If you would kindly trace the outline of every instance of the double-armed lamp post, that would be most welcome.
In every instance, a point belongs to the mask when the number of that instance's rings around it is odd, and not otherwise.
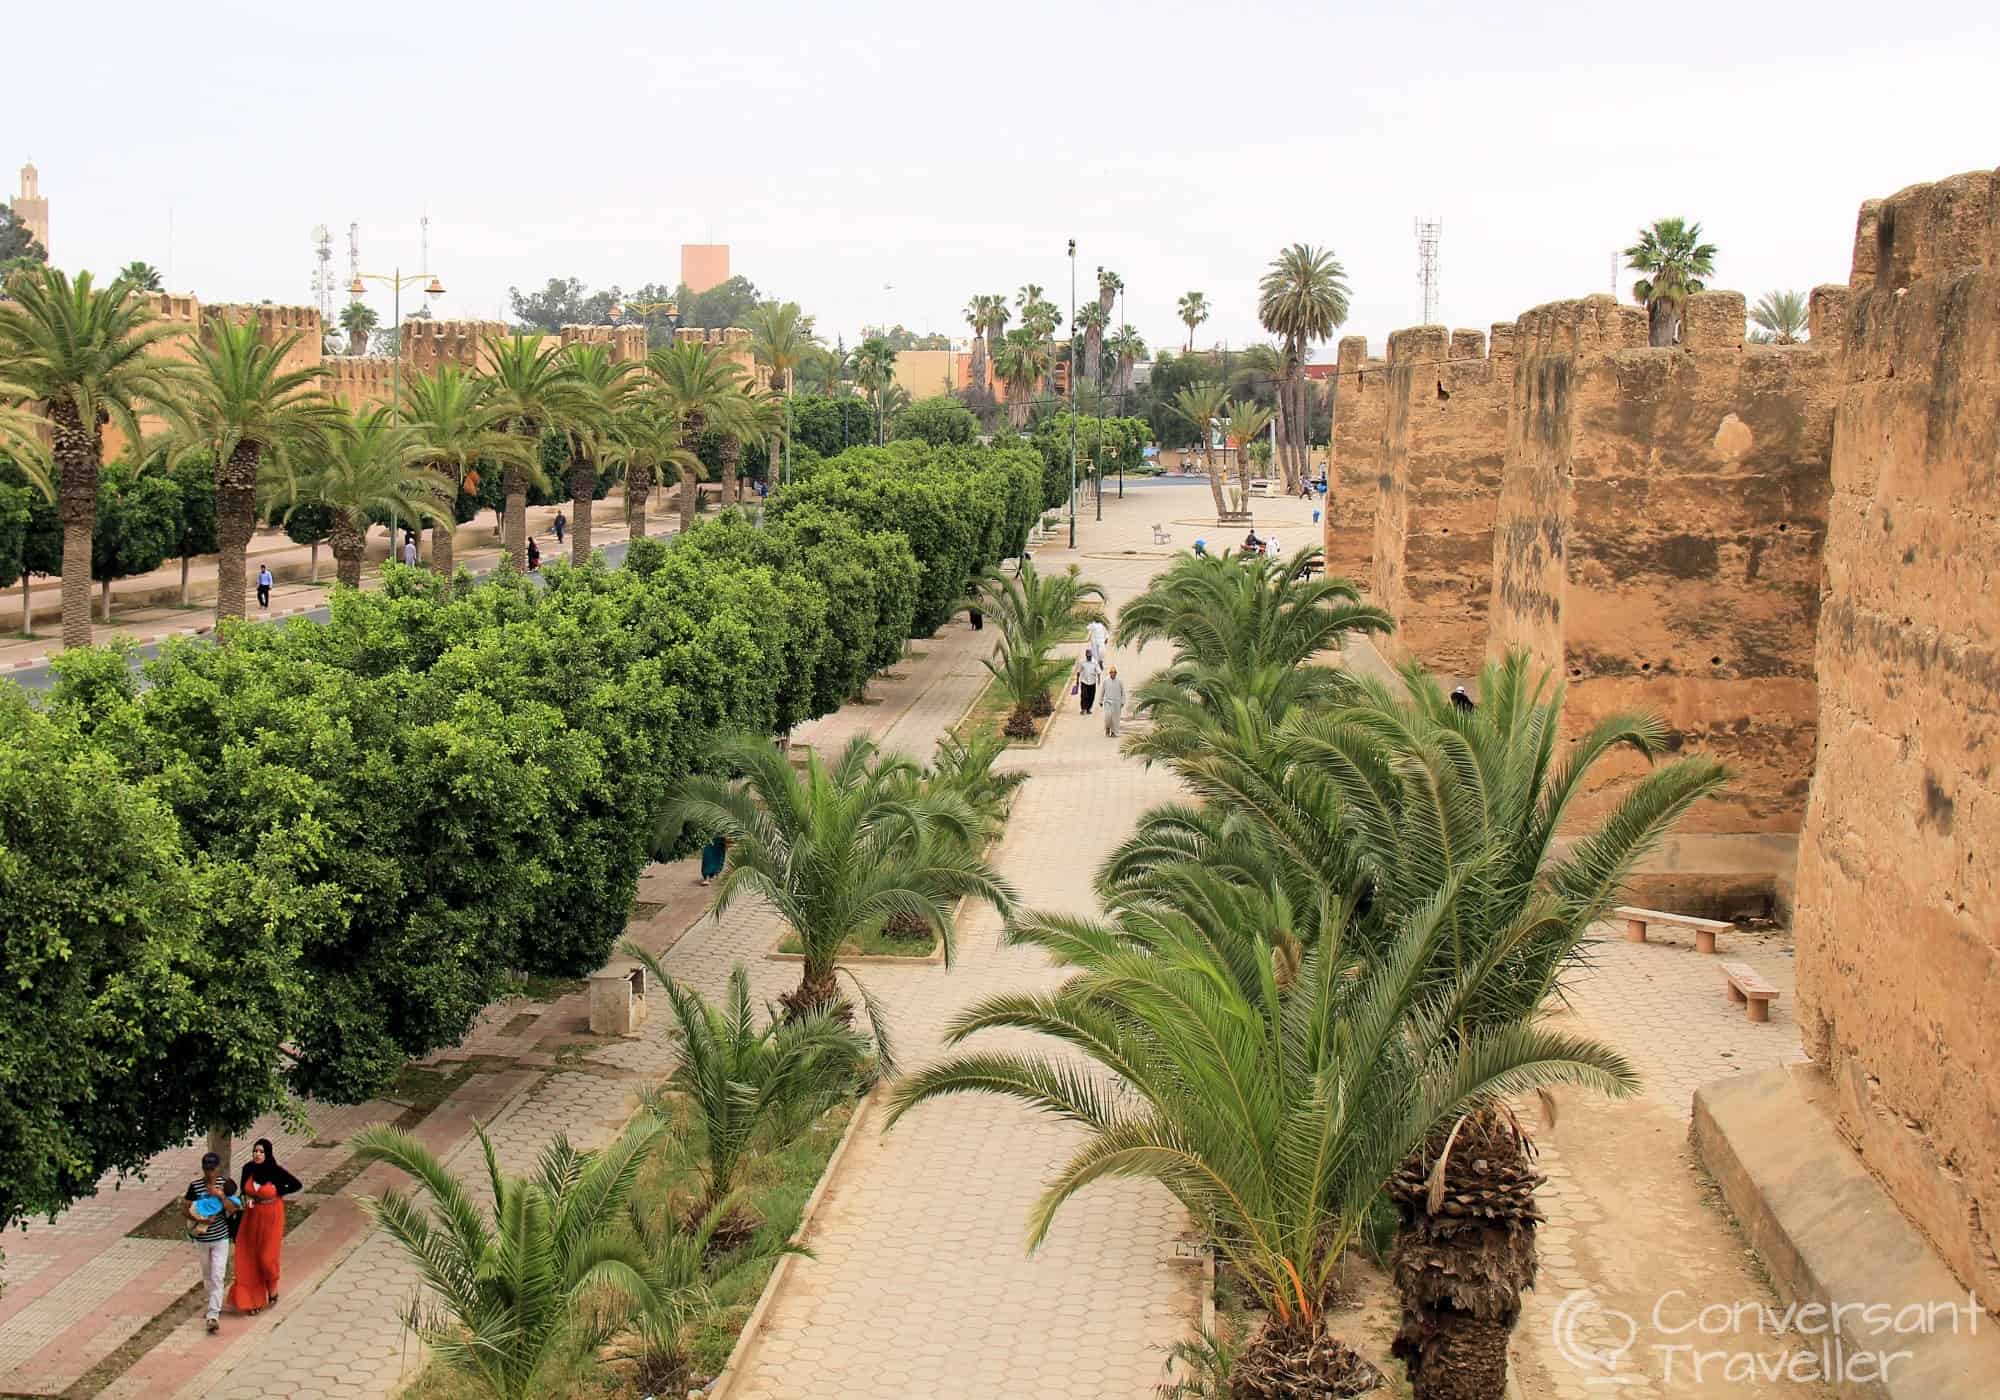
[[[372,274],[356,273],[348,287],[350,295],[358,298],[366,292],[365,283],[370,281],[389,285],[393,288],[391,337],[392,341],[392,388],[390,404],[391,423],[399,422],[400,409],[400,293],[404,286],[427,281],[424,291],[427,297],[444,295],[446,290],[438,277],[431,272],[417,272],[405,275],[398,269],[391,274]],[[398,558],[395,539],[398,521],[392,511],[390,538],[391,558]]]

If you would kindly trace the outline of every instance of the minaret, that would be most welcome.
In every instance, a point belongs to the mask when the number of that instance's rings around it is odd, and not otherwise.
[[[49,248],[48,201],[39,194],[37,167],[31,162],[20,168],[20,193],[11,200],[11,208],[15,217],[47,252]]]

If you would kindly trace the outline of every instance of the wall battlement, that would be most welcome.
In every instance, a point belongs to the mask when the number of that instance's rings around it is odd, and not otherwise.
[[[386,356],[330,356],[321,361],[326,374],[320,383],[325,390],[352,411],[388,404],[392,398],[395,360]]]
[[[576,343],[603,345],[607,347],[614,362],[642,361],[647,355],[647,331],[643,324],[627,325],[565,325],[560,330],[561,343],[565,346]]]
[[[487,339],[506,339],[510,332],[503,322],[475,320],[440,320],[424,318],[402,322],[399,343],[407,370],[417,374],[429,374],[442,365],[457,365],[472,371],[490,368],[491,358],[484,345]]]

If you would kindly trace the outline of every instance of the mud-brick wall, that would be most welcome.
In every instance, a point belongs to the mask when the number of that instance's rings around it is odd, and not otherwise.
[[[1679,347],[1647,348],[1643,311],[1598,297],[1536,309],[1524,318],[1495,552],[1494,641],[1523,641],[1559,670],[1569,689],[1566,726],[1577,734],[1608,714],[1637,709],[1663,714],[1675,749],[1718,756],[1738,774],[1727,794],[1696,807],[1681,827],[1694,832],[1785,833],[1799,830],[1812,766],[1817,711],[1813,667],[1838,351],[1832,345],[1746,346],[1742,295],[1715,291],[1690,298]],[[1635,755],[1603,763],[1574,819],[1599,817],[1646,769]]]
[[[1333,392],[1333,421],[1327,492],[1322,522],[1327,574],[1366,585],[1371,578],[1381,444],[1385,414],[1387,374],[1383,361],[1368,358],[1366,337],[1354,336],[1339,341]]]
[[[1384,430],[1378,456],[1378,497],[1374,537],[1372,601],[1390,612],[1398,625],[1383,645],[1399,659],[1412,657],[1442,676],[1461,682],[1477,671],[1487,646],[1487,610],[1492,593],[1493,529],[1498,504],[1512,384],[1513,325],[1493,326],[1490,357],[1486,333],[1424,325],[1390,336]]]
[[[1820,745],[1800,854],[1795,922],[1802,1027],[1807,1051],[1831,1072],[1842,1129],[1897,1202],[1989,1309],[2000,1309],[2000,858],[2000,172],[1980,172],[1908,189],[1863,209],[1857,234],[1834,445],[1825,593],[1818,638]]]

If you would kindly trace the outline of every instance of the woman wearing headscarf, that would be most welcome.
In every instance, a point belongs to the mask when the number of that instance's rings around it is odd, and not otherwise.
[[[241,1174],[242,1214],[235,1245],[235,1280],[228,1293],[229,1304],[240,1312],[254,1313],[278,1299],[282,1243],[285,1231],[284,1198],[301,1190],[301,1182],[277,1162],[271,1140],[258,1139]]]

